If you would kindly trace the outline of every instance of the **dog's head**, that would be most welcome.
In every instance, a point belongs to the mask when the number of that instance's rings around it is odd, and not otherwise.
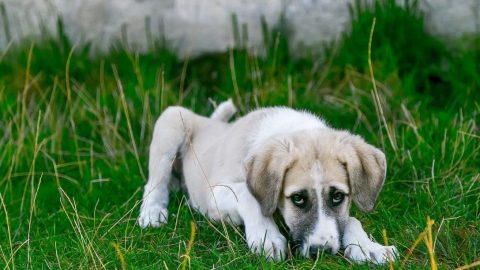
[[[294,244],[300,251],[303,256],[313,256],[320,252],[336,253],[340,247],[344,227],[348,217],[348,212],[352,200],[360,210],[366,212],[372,210],[384,182],[386,170],[386,162],[384,154],[378,149],[368,144],[362,139],[347,132],[322,129],[283,135],[270,139],[261,147],[255,151],[247,161],[247,181],[249,189],[261,206],[263,215],[270,216],[278,209],[282,215]]]

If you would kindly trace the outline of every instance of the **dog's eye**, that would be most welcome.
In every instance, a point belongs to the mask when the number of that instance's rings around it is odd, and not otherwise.
[[[345,197],[345,194],[339,191],[337,191],[333,193],[331,197],[332,203],[333,206],[337,206],[342,203]]]
[[[301,208],[305,207],[306,203],[306,197],[304,195],[298,194],[294,194],[291,198],[293,204],[298,207]]]

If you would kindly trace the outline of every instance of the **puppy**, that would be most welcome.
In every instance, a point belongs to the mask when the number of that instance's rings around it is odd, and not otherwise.
[[[343,247],[345,257],[356,262],[384,263],[395,258],[396,248],[392,246],[383,246],[370,239],[357,219],[348,215],[352,200],[360,210],[367,212],[372,210],[384,182],[386,171],[385,155],[378,149],[368,144],[358,136],[328,127],[323,120],[309,113],[281,107],[258,109],[230,124],[227,120],[237,111],[230,100],[221,104],[209,118],[198,115],[182,107],[168,107],[156,122],[150,149],[148,182],[145,187],[139,218],[140,227],[157,227],[166,222],[168,217],[169,183],[175,180],[172,176],[172,165],[177,164],[182,173],[182,186],[186,187],[190,205],[212,220],[223,220],[244,226],[247,243],[252,251],[274,259],[286,258],[287,240],[281,233],[272,216],[278,209],[287,227],[294,246],[306,257],[313,257],[322,252],[335,254]]]

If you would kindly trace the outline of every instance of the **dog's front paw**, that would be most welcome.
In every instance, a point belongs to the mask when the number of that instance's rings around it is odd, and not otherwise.
[[[277,232],[264,232],[259,231],[251,235],[247,235],[247,242],[251,250],[255,253],[260,254],[264,254],[268,259],[279,260],[286,257],[286,252],[287,242],[285,238],[281,233]]]
[[[394,261],[398,253],[397,249],[393,246],[383,246],[379,244],[372,241],[361,245],[355,244],[351,244],[346,247],[344,253],[346,258],[358,263],[367,262],[378,264],[384,264],[389,261]]]
[[[142,204],[139,217],[138,220],[140,227],[145,228],[149,226],[154,227],[158,227],[163,224],[167,223],[168,212],[166,208],[159,205],[150,205]]]

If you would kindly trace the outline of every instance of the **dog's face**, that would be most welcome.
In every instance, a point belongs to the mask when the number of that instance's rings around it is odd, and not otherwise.
[[[384,181],[386,168],[385,157],[381,151],[366,143],[359,137],[342,131],[322,130],[314,130],[306,132],[296,133],[272,139],[248,160],[247,167],[247,181],[250,190],[262,207],[262,211],[265,216],[271,216],[278,208],[282,215],[294,244],[303,256],[313,256],[320,252],[336,253],[340,249],[344,226],[349,216],[348,211],[352,200],[362,211],[369,211],[373,209],[376,199]]]

